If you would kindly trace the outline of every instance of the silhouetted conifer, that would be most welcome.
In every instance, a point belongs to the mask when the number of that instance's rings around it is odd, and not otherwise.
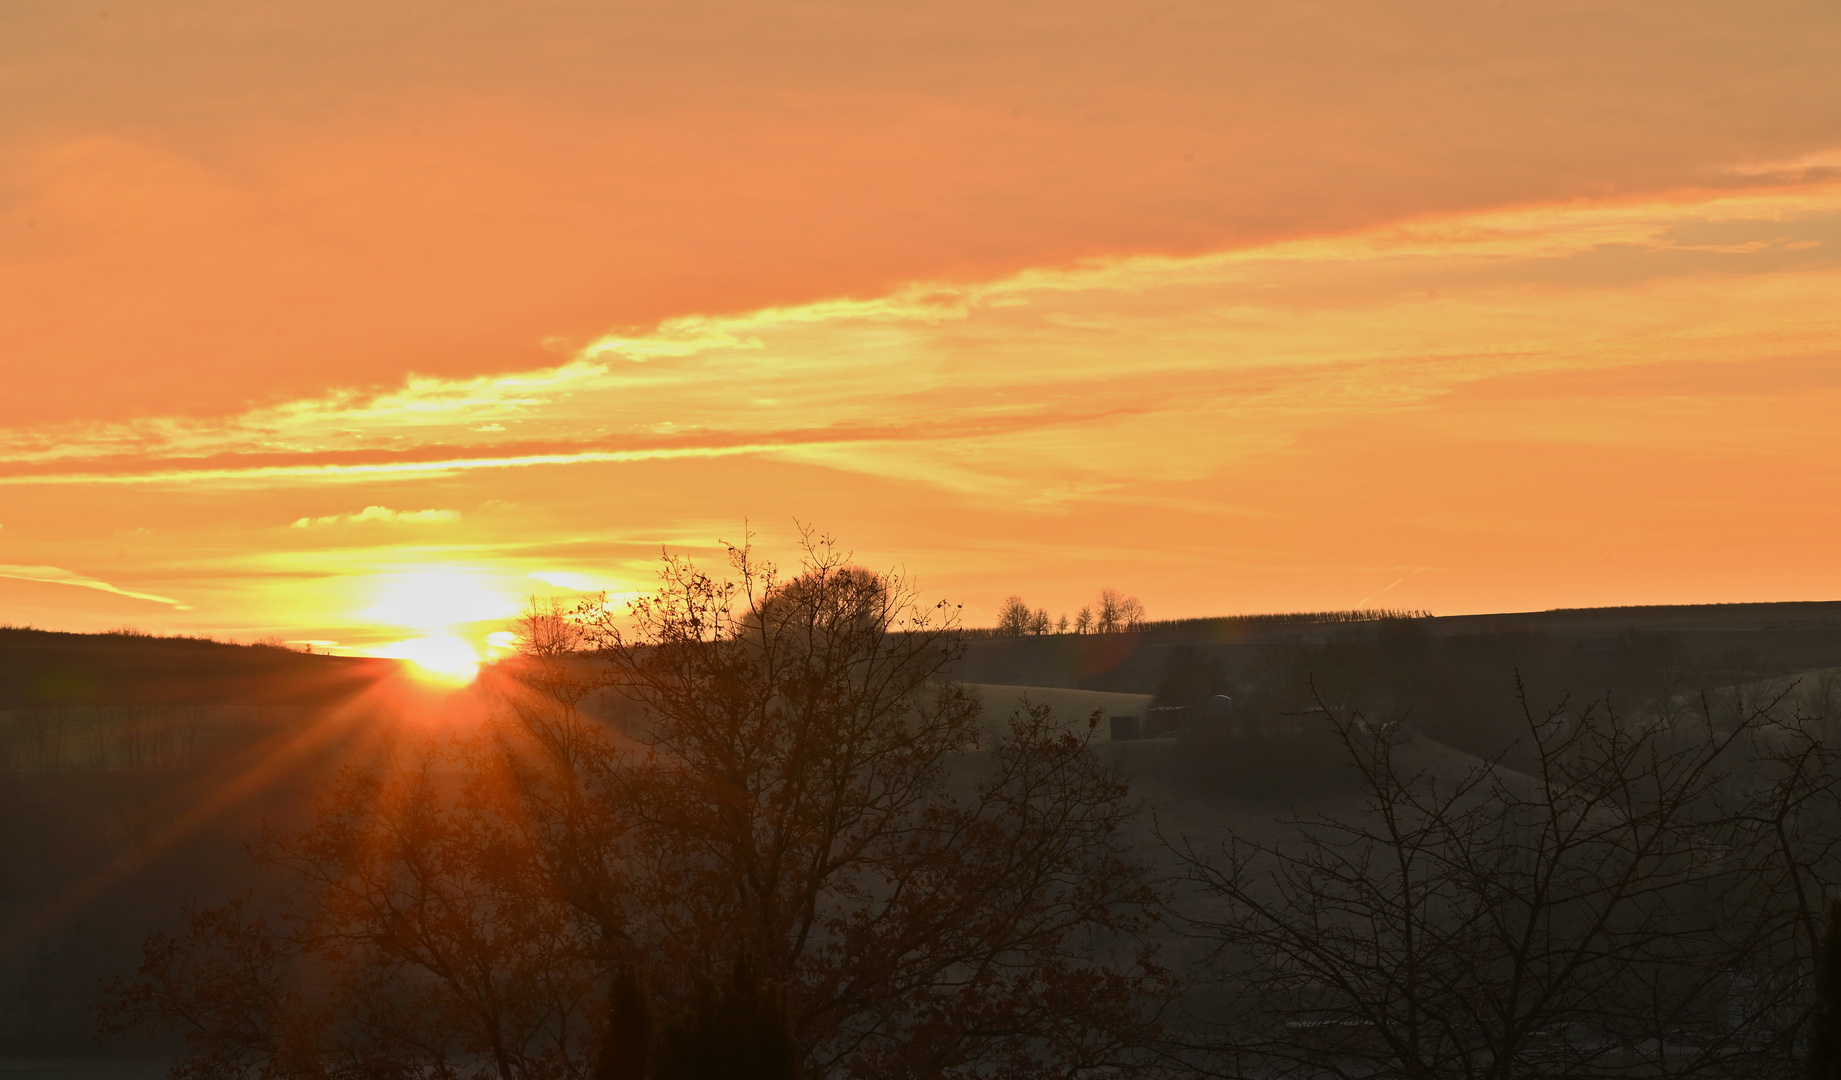
[[[706,981],[700,988],[694,1009],[682,1021],[666,1026],[654,1080],[797,1080],[799,1057],[779,995],[761,985],[745,962],[735,964],[727,988],[718,989]]]
[[[646,1080],[651,1038],[649,1007],[636,970],[630,966],[620,969],[612,980],[608,1003],[608,1014],[594,1080]]]
[[[1841,1080],[1841,900],[1831,900],[1828,909],[1828,923],[1817,962],[1817,978],[1808,1063],[1810,1080]]]

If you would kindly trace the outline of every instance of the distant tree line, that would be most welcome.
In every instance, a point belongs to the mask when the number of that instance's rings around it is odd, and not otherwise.
[[[1045,608],[1031,608],[1020,595],[1011,595],[1000,605],[998,622],[994,628],[968,631],[968,636],[1020,637],[1061,633],[1085,633],[1171,631],[1199,634],[1297,627],[1391,622],[1432,618],[1432,612],[1416,609],[1372,609],[1288,612],[1185,619],[1153,620],[1146,618],[1142,605],[1137,599],[1108,588],[1097,603],[1086,605],[1071,619],[1066,613],[1054,618]],[[1106,593],[1111,593],[1113,619],[1109,624],[1105,619],[1108,607]],[[1101,625],[1115,627],[1103,631]]]
[[[1072,620],[1064,613],[1053,619],[1046,608],[1033,608],[1019,595],[1011,595],[1000,606],[996,631],[999,636],[1022,637],[1055,633],[1098,634],[1135,632],[1145,625],[1144,605],[1137,597],[1126,595],[1114,588],[1103,588],[1096,603],[1083,606]]]

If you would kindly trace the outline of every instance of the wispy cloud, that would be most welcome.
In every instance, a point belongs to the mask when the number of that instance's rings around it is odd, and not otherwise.
[[[593,575],[570,571],[550,570],[530,572],[526,577],[560,589],[565,589],[580,592],[596,592],[609,591],[613,588],[603,578]]]
[[[0,486],[59,484],[139,484],[158,485],[214,483],[230,486],[272,486],[279,483],[346,482],[428,478],[474,471],[748,455],[764,453],[780,448],[775,443],[707,447],[699,446],[620,451],[591,450],[576,452],[432,459],[428,460],[200,468],[154,468],[147,471],[24,473],[0,476]]]
[[[180,610],[188,610],[188,605],[171,598],[122,588],[98,579],[53,566],[9,565],[0,563],[0,577],[36,582],[64,585],[96,590],[135,599],[165,604]]]
[[[292,523],[292,528],[308,528],[320,526],[377,522],[392,522],[422,524],[454,522],[461,517],[457,511],[442,509],[431,509],[414,511],[398,511],[379,505],[371,505],[357,512],[316,517],[303,516]]]

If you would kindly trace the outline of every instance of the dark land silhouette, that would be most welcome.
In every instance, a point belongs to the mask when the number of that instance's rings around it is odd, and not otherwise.
[[[376,732],[437,707],[398,662],[311,655],[270,647],[127,635],[86,635],[8,628],[0,637],[0,1057],[167,1056],[177,1043],[129,1036],[98,1046],[95,1013],[106,982],[132,973],[147,935],[183,924],[187,902],[215,903],[246,893],[260,906],[276,887],[244,854],[263,832],[299,828],[339,768],[370,753]],[[965,683],[1144,695],[1147,708],[1178,710],[1170,737],[1095,747],[1130,776],[1134,789],[1170,828],[1209,837],[1232,827],[1271,835],[1286,812],[1339,807],[1349,796],[1351,781],[1317,711],[1323,708],[1411,725],[1428,752],[1466,760],[1497,755],[1517,765],[1517,680],[1538,708],[1608,697],[1631,716],[1691,709],[1737,712],[1766,696],[1792,694],[1813,716],[1841,716],[1841,602],[1587,609],[1458,617],[1374,618],[1311,614],[1155,622],[1133,633],[1014,637],[973,633],[949,675]],[[612,700],[592,694],[582,703],[587,716],[620,720]],[[1208,702],[1231,698],[1226,730]]]

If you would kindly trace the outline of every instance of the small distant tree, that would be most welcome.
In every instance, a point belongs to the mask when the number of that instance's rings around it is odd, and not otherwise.
[[[1144,621],[1144,606],[1135,596],[1128,596],[1113,588],[1106,588],[1101,591],[1094,618],[1094,631],[1100,633],[1114,633],[1138,630]]]
[[[1049,633],[1052,628],[1052,621],[1047,609],[1038,609],[1032,614],[1030,622],[1030,633],[1039,636]]]
[[[1120,628],[1120,612],[1119,607],[1123,597],[1117,590],[1110,588],[1103,588],[1094,612],[1095,632],[1103,634],[1117,632]]]
[[[1061,634],[1066,634],[1069,629],[1069,618],[1065,612],[1059,616],[1056,627],[1056,633]]]
[[[608,679],[582,654],[588,638],[584,614],[553,596],[546,599],[530,596],[513,626],[519,657],[504,670],[513,680],[535,691],[535,698],[521,694],[504,697],[507,703],[530,719],[533,702],[563,702],[572,711],[584,697],[607,686]]]
[[[1078,634],[1086,634],[1092,632],[1094,628],[1094,615],[1090,606],[1083,606],[1078,612],[1074,625],[1074,632]]]
[[[998,631],[1008,636],[1019,637],[1031,632],[1034,619],[1034,613],[1019,595],[1011,595],[1001,605],[998,616]]]
[[[540,598],[533,595],[526,598],[526,604],[514,624],[519,654],[529,658],[553,659],[578,654],[586,641],[586,630],[581,618],[572,606],[567,605],[558,597]]]

